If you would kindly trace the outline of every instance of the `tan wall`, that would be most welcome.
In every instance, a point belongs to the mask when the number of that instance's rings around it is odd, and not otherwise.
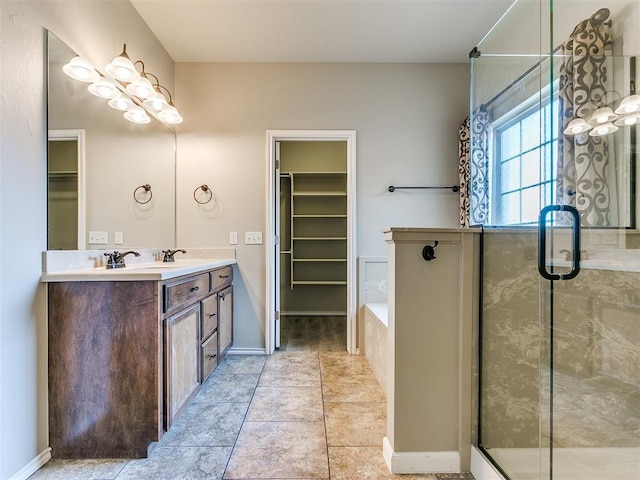
[[[468,112],[468,65],[368,64],[202,64],[184,63],[176,66],[177,91],[185,121],[178,129],[177,231],[178,247],[226,245],[229,232],[265,231],[267,172],[266,131],[289,129],[341,129],[357,131],[357,256],[387,254],[380,231],[386,226],[456,226],[458,221],[458,196],[448,191],[399,191],[392,194],[386,191],[389,185],[457,185],[457,128]],[[239,275],[237,279],[235,348],[264,348],[265,248],[258,246],[244,246],[241,241],[237,249]],[[219,199],[220,208],[208,218],[196,208],[191,197],[194,188],[203,183],[210,185]]]

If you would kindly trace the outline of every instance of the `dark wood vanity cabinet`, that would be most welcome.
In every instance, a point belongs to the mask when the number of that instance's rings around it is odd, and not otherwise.
[[[232,342],[232,266],[162,281],[83,281],[53,282],[48,284],[49,330],[49,418],[50,444],[54,458],[146,458],[149,444],[158,441],[183,410],[218,364]],[[219,344],[222,333],[225,343]]]

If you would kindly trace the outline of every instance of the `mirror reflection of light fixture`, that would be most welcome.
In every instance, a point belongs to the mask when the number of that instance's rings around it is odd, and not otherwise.
[[[611,122],[607,122],[593,127],[593,129],[588,134],[593,137],[607,135],[614,132],[620,129]]]
[[[626,115],[634,113],[640,111],[640,95],[634,95],[630,95],[622,99],[621,103],[615,111],[616,114],[621,115]]]
[[[124,113],[124,118],[134,123],[143,124],[149,123],[151,120],[146,111],[142,107],[135,105],[128,110]]]
[[[100,79],[100,75],[88,61],[79,56],[74,56],[68,63],[63,66],[64,73],[76,80],[92,83]]]
[[[170,105],[158,113],[157,115],[160,120],[166,123],[173,124],[177,124],[182,123],[183,119],[180,115],[174,105]]]
[[[121,93],[118,97],[109,100],[108,105],[114,109],[122,111],[126,111],[130,108],[135,105],[131,99],[125,95]]]
[[[117,97],[120,95],[120,91],[113,81],[105,77],[102,77],[92,83],[88,88],[89,92],[99,97],[108,99],[112,99]]]
[[[622,116],[614,122],[614,125],[621,126],[629,126],[634,125],[640,122],[640,113],[635,113],[637,114],[626,115]]]
[[[592,125],[591,125],[581,118],[576,118],[571,120],[563,132],[566,135],[576,135],[587,131],[592,129]]]
[[[590,125],[596,125],[605,124],[611,122],[617,118],[617,116],[610,107],[600,107],[594,111],[587,121]]]
[[[122,82],[128,83],[137,81],[140,77],[140,75],[136,69],[134,63],[131,61],[126,52],[126,42],[123,47],[123,52],[112,60],[112,62],[106,65],[105,69],[108,75]]]

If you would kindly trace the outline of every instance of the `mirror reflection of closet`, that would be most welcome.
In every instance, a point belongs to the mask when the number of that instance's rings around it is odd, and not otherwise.
[[[48,179],[48,227],[47,250],[67,250],[84,249],[84,211],[85,207],[84,196],[84,130],[50,130],[48,140],[48,161],[47,165]]]

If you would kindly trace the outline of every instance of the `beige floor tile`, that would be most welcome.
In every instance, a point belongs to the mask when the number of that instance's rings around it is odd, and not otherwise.
[[[322,388],[318,387],[257,387],[245,421],[304,421],[315,422],[323,420]]]
[[[331,480],[385,480],[389,479],[408,480],[438,480],[435,474],[420,475],[395,475],[390,473],[384,461],[382,454],[382,446],[378,447],[329,447],[329,457]]]
[[[228,479],[259,479],[263,478],[304,479],[329,478],[324,422],[246,422],[243,426],[232,454],[224,478]]]
[[[268,386],[272,387],[279,386],[296,386],[298,387],[311,386],[319,387],[321,384],[319,367],[316,360],[316,365],[311,365],[304,362],[299,363],[286,361],[276,363],[272,362],[267,363],[260,378],[258,385],[262,387]]]
[[[326,403],[325,408],[325,419],[327,434],[327,441],[329,446],[368,446],[381,448],[383,439],[386,434],[386,403]]]
[[[322,376],[322,380],[323,398],[324,402],[344,402],[377,403],[386,402],[386,398],[377,380],[373,374],[367,375],[340,375],[328,374]]]
[[[361,355],[352,355],[346,352],[320,352],[319,356],[322,375],[365,375],[367,374],[374,375],[365,356]]]
[[[282,365],[302,365],[319,367],[319,359],[317,351],[294,351],[292,352],[286,351],[284,352],[277,352],[269,357],[266,364],[267,366]]]

